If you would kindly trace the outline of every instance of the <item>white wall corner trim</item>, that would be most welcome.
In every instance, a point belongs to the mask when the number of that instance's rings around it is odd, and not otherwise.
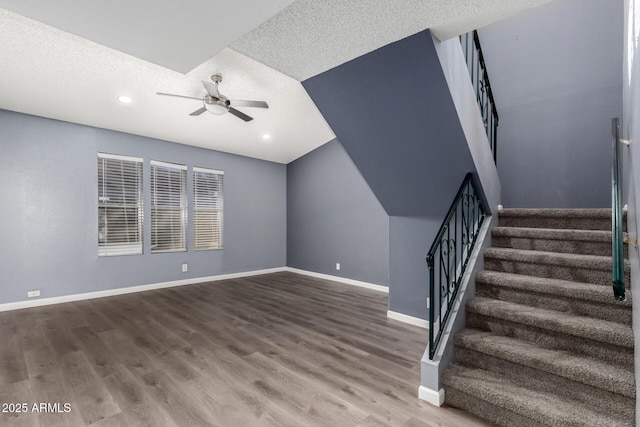
[[[250,271],[187,279],[151,284],[112,289],[108,290],[46,298],[22,301],[11,303],[0,304],[0,312],[28,308],[71,302],[133,293],[165,288],[205,283],[209,282],[267,274],[286,271],[286,267],[275,268]]]
[[[341,277],[299,269],[290,267],[286,267],[285,270],[289,272],[296,273],[322,279],[327,280],[335,281],[351,285],[356,286],[362,287],[381,292],[388,293],[389,291],[387,286],[384,286],[370,283]]]
[[[388,310],[387,315],[388,318],[403,322],[426,329],[429,329],[429,321],[419,318]]]
[[[423,386],[419,386],[418,393],[419,398],[435,406],[440,407],[444,403],[445,397],[445,392],[443,388],[437,391],[427,388]]]

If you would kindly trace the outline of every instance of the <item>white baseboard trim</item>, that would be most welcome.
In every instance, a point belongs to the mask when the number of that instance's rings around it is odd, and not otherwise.
[[[418,390],[418,395],[420,399],[425,401],[435,406],[440,407],[444,403],[445,397],[445,392],[443,388],[437,391],[432,390],[421,385]]]
[[[388,310],[387,313],[387,317],[389,318],[416,326],[427,329],[429,329],[429,321],[419,318]]]
[[[57,304],[76,301],[99,298],[127,294],[165,288],[224,280],[286,271],[286,267],[280,267],[268,269],[258,270],[204,277],[193,278],[152,284],[135,286],[77,294],[15,302],[11,303],[0,304],[0,312],[28,308]]]
[[[334,281],[356,286],[362,287],[381,292],[388,293],[389,291],[387,286],[384,286],[361,281],[320,273],[289,267],[286,267],[286,271],[300,274],[322,279]]]

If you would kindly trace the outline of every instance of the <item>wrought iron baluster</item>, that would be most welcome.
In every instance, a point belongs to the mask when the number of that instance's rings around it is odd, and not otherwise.
[[[427,255],[427,263],[429,267],[429,294],[430,298],[429,315],[429,356],[432,360],[455,301],[471,254],[485,216],[471,173],[468,173],[461,185],[442,225]]]
[[[442,316],[443,294],[446,298],[446,294],[442,286],[443,277],[448,280],[447,277],[447,273],[445,272],[443,260],[444,260],[444,252],[442,248],[442,240],[440,243],[440,276],[438,286],[439,284],[439,310],[438,314],[439,318],[439,324],[442,324]]]
[[[495,163],[497,160],[496,149],[497,151],[497,129],[499,120],[492,92],[488,74],[477,30],[469,33],[465,34],[463,47],[465,59],[470,73],[471,81],[480,110],[481,116],[493,155]],[[460,40],[462,44],[462,36]]]
[[[454,238],[453,242],[454,250],[454,272],[455,270],[454,278],[457,277],[458,272],[457,270],[457,266],[458,266],[457,262],[458,256],[457,258],[458,248],[456,242],[457,242],[458,234],[457,209],[458,211],[457,206],[454,212],[454,214],[453,223],[454,221]]]

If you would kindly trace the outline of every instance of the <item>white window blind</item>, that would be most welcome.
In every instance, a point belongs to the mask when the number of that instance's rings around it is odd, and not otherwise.
[[[187,169],[185,165],[151,161],[151,253],[186,251],[187,196],[186,191]]]
[[[143,219],[142,184],[142,159],[102,153],[98,153],[98,256],[106,256],[142,254],[142,223]]]
[[[194,250],[222,249],[223,220],[223,182],[224,172],[222,171],[193,167],[194,214]]]

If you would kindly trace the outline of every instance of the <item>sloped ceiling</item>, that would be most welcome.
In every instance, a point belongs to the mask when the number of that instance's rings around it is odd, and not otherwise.
[[[147,1],[113,0],[100,2],[81,0],[58,0],[54,1],[32,0],[0,0],[0,6],[16,13],[121,52],[181,73],[187,73],[225,48],[231,43],[293,2],[295,0],[274,0],[266,1],[254,0],[234,1],[222,3],[215,1],[187,0],[176,1],[168,0]]]
[[[50,118],[129,133],[283,163],[287,163],[334,138],[333,133],[299,82],[252,59],[226,48],[185,74],[151,63],[5,10],[0,10],[0,108]],[[209,80],[212,73],[222,73],[223,79],[219,91],[232,99],[267,100],[270,109],[238,108],[253,117],[253,121],[245,122],[229,114],[218,116],[207,113],[194,117],[188,115],[203,105],[201,101],[155,95],[160,92],[199,97],[206,95],[201,80]],[[117,101],[120,95],[130,96],[134,101],[126,105]],[[271,139],[262,139],[266,133]]]
[[[551,0],[497,0],[479,3],[469,0],[399,0],[391,2],[376,0],[351,1],[343,0],[314,1],[310,0],[241,0],[224,4],[199,0],[176,2],[165,0],[90,2],[83,0],[0,0],[0,108],[45,117],[125,132],[283,163],[288,163],[334,138],[334,134],[301,85],[300,81],[431,26],[439,38],[445,38],[542,4]],[[216,116],[206,113],[195,118],[188,115],[202,105],[198,100],[159,97],[155,92],[166,92],[198,97],[204,96],[201,80],[208,80],[213,73],[222,73],[221,92],[231,99],[252,99],[268,101],[270,109],[245,108],[244,112],[255,118],[246,123],[230,115]],[[126,106],[116,100],[121,95],[130,96],[134,101]]]

